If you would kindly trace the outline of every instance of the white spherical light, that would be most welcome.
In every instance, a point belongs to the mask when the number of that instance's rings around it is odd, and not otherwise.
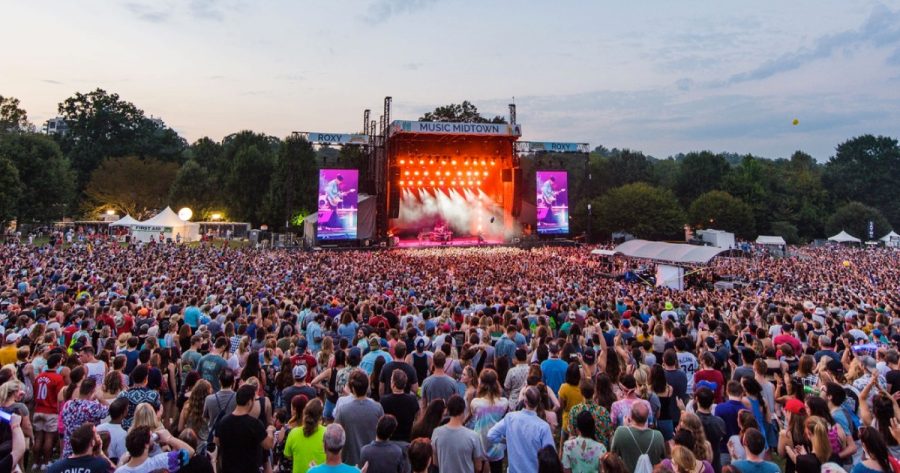
[[[186,221],[190,220],[192,218],[193,214],[192,210],[186,207],[181,209],[178,212],[178,217],[183,220]]]

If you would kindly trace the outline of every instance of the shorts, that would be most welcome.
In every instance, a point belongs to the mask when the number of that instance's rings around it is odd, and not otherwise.
[[[34,430],[43,432],[54,433],[58,432],[58,414],[34,413],[32,424]]]

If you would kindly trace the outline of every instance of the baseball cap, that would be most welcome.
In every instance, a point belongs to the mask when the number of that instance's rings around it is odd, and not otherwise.
[[[705,387],[709,389],[714,392],[717,390],[718,384],[718,383],[710,381],[704,380],[697,382],[695,386],[695,391],[700,388]]]
[[[843,364],[839,361],[832,358],[827,362],[826,368],[831,372],[838,375],[844,375],[844,368]]]
[[[294,379],[305,379],[307,374],[307,368],[305,364],[299,364],[292,369],[292,374]]]
[[[298,348],[300,352],[305,352],[308,346],[308,341],[304,338],[300,338],[297,342],[297,348]]]
[[[381,344],[380,338],[377,334],[373,334],[369,337],[368,341],[370,349],[374,349],[379,348]]]

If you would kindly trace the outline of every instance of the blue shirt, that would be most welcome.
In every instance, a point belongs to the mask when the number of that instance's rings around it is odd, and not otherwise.
[[[195,306],[189,306],[185,309],[184,316],[184,322],[188,325],[193,329],[197,329],[199,325],[199,321],[202,314],[199,308]]]
[[[754,462],[747,460],[740,460],[731,464],[742,473],[780,473],[780,469],[775,463],[767,461],[758,462]]]
[[[344,339],[352,340],[356,333],[358,326],[356,322],[351,321],[349,324],[342,324],[339,326],[337,331],[339,336]]]
[[[368,353],[363,357],[360,363],[359,367],[364,370],[367,374],[371,375],[373,371],[376,359],[380,356],[384,357],[385,363],[389,363],[393,361],[391,355],[387,352],[379,349]]]
[[[359,469],[355,467],[350,465],[344,464],[333,466],[322,464],[309,469],[307,473],[360,473]]]
[[[558,393],[560,388],[564,381],[568,365],[565,361],[557,358],[551,358],[542,362],[540,367],[543,374],[543,383],[554,393]]]
[[[312,321],[307,324],[306,335],[306,339],[308,343],[309,348],[312,352],[316,352],[320,350],[322,338],[323,336],[321,327],[316,321]],[[318,342],[315,340],[318,339]]]
[[[717,417],[721,418],[725,422],[726,428],[726,432],[725,439],[729,438],[734,435],[738,435],[740,431],[737,419],[739,411],[746,409],[746,408],[741,401],[729,400],[717,405],[714,414]]]
[[[515,352],[517,348],[516,342],[504,335],[500,340],[498,340],[495,346],[495,358],[506,356],[511,363],[515,360]]]
[[[549,425],[533,411],[526,410],[509,413],[489,430],[487,437],[494,444],[499,443],[505,440],[507,446],[509,463],[508,473],[532,473],[538,471],[537,453],[542,447],[554,445],[553,437]]]

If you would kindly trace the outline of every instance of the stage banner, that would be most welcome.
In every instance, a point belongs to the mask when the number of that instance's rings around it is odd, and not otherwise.
[[[451,134],[509,136],[521,136],[521,130],[520,125],[499,124],[487,123],[461,123],[439,122],[430,122],[408,121],[399,120],[393,122],[390,127],[390,135],[401,133]]]
[[[548,142],[516,142],[516,151],[520,153],[543,152],[568,153],[590,153],[589,144],[585,143]]]
[[[358,186],[358,170],[348,169],[321,169],[319,173],[317,224],[316,236],[320,240],[351,240],[357,238]]]
[[[309,132],[307,135],[307,140],[312,143],[325,144],[354,145],[369,145],[369,139],[368,135],[362,134],[321,133],[319,132]]]
[[[565,235],[569,233],[569,217],[567,185],[567,171],[542,171],[538,170],[536,174],[536,187],[537,191],[536,202],[536,211],[537,231],[539,235]]]

